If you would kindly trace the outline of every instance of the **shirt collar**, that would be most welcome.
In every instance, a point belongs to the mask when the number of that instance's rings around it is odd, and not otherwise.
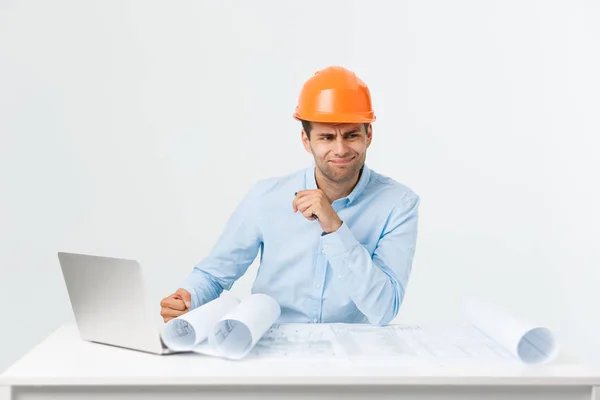
[[[371,173],[370,169],[364,164],[362,170],[362,172],[358,181],[356,185],[350,194],[344,198],[338,199],[338,201],[346,200],[348,205],[352,203],[364,190],[369,182]],[[318,188],[316,183],[315,172],[316,165],[313,162],[312,165],[306,169],[305,178],[305,182],[306,190],[313,190]]]
[[[315,170],[316,166],[314,162],[313,162],[310,167],[306,168],[305,181],[306,190],[314,190],[318,188],[317,185],[315,175]]]

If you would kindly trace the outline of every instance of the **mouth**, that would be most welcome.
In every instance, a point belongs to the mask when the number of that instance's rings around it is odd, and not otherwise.
[[[330,160],[329,162],[334,165],[345,165],[350,163],[356,157],[352,157],[352,158],[343,159],[335,160]]]

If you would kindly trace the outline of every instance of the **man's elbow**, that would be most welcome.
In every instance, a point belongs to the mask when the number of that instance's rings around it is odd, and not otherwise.
[[[402,305],[404,297],[404,291],[397,285],[392,285],[392,298],[388,301],[386,303],[382,314],[378,316],[369,317],[370,324],[377,326],[384,326],[389,324],[398,314],[401,305]]]
[[[195,285],[193,288],[192,298],[196,295],[197,302],[193,302],[195,306],[193,308],[197,307],[217,298],[218,298],[224,289],[219,279],[210,273],[203,270],[198,266],[194,266],[193,273],[196,277],[194,281]]]
[[[397,316],[398,310],[393,307],[389,306],[391,307],[388,307],[383,315],[377,318],[373,319],[369,319],[369,320],[372,325],[379,326],[385,326],[387,325]]]

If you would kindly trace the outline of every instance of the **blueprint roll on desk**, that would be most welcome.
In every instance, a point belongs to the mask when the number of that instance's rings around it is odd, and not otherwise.
[[[406,399],[473,399],[600,400],[600,371],[560,355],[554,362],[541,365],[510,364],[450,365],[421,364],[417,365],[396,364],[374,360],[367,361],[339,362],[306,358],[297,361],[260,359],[251,357],[235,361],[189,353],[159,355],[81,340],[76,325],[65,324],[32,349],[0,376],[0,400],[29,399],[223,399],[277,399],[286,397],[296,399],[348,399],[371,398]]]

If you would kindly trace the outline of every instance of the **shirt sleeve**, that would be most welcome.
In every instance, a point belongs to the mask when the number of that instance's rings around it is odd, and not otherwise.
[[[350,227],[344,222],[338,230],[321,237],[323,251],[329,262],[334,273],[334,279],[338,280],[345,289],[348,296],[353,300],[357,307],[368,319],[372,325],[386,325],[396,317],[404,296],[411,271],[416,245],[418,226],[418,212],[420,201],[418,196],[414,195],[392,210],[372,256],[358,241],[353,234]]]
[[[245,273],[256,257],[262,243],[262,238],[258,224],[258,183],[244,197],[228,220],[223,231],[209,254],[200,261],[185,280],[179,285],[186,290],[191,294],[192,302],[191,310],[220,296],[223,290],[229,290],[235,281]]]

